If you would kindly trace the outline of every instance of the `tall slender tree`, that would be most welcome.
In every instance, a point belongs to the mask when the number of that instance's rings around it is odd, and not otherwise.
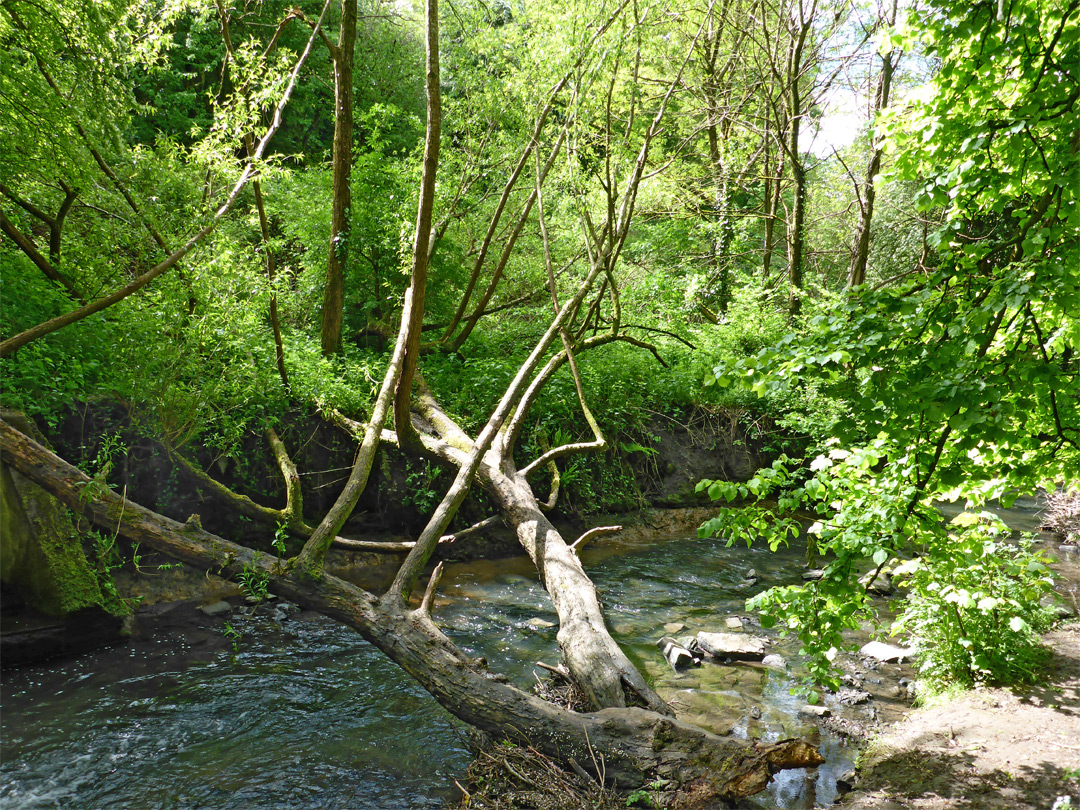
[[[334,133],[332,159],[333,196],[326,280],[324,289],[321,337],[322,349],[325,354],[335,354],[341,348],[345,292],[344,274],[349,252],[349,231],[351,196],[350,186],[353,155],[353,130],[354,62],[358,13],[356,0],[342,0],[338,40],[336,44],[326,41],[334,67]]]

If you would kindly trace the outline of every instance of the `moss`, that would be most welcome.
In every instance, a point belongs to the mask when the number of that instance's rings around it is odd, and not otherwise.
[[[53,578],[62,611],[68,613],[94,606],[108,607],[97,573],[87,559],[78,536],[72,532],[63,532],[39,534],[39,545],[46,559]]]
[[[116,616],[128,612],[106,573],[87,557],[83,543],[69,512],[44,491],[19,477],[18,481],[5,466],[0,472],[3,505],[0,526],[4,582],[14,587],[28,604],[47,615],[64,616],[90,607],[99,607]]]

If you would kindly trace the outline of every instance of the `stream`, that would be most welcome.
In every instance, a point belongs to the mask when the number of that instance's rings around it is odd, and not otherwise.
[[[244,632],[235,649],[222,632],[226,620],[198,614],[187,604],[150,608],[156,630],[128,644],[53,664],[5,672],[0,695],[0,804],[6,810],[50,808],[285,808],[356,809],[439,808],[461,797],[452,780],[462,777],[470,761],[463,727],[414,682],[354,632],[318,614],[262,605],[251,618],[232,613],[227,622]],[[675,673],[659,654],[656,638],[725,630],[725,618],[740,616],[747,632],[762,632],[742,607],[746,597],[769,586],[800,580],[803,554],[797,547],[776,553],[683,536],[602,542],[581,552],[585,568],[596,583],[614,636],[682,717],[719,733],[769,741],[798,735],[817,743],[828,762],[813,771],[783,771],[765,793],[747,801],[747,807],[801,810],[829,805],[836,796],[836,778],[852,767],[855,745],[799,711],[805,700],[789,694],[796,674],[755,664],[728,666],[709,663]],[[536,661],[558,662],[553,609],[527,557],[448,565],[440,586],[434,617],[454,641],[527,689],[535,680]],[[897,716],[904,706],[896,693],[897,665],[883,665],[873,701],[853,708],[840,707],[830,695],[825,702],[839,717]],[[771,651],[794,663],[797,641],[772,638]],[[743,581],[749,567],[761,578],[752,588]],[[664,633],[668,623],[684,624],[686,630]]]

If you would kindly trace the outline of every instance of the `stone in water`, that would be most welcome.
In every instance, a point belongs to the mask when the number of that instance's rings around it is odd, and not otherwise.
[[[915,651],[913,648],[891,645],[876,641],[869,642],[860,649],[860,654],[882,662],[902,661],[905,658],[913,657]]]
[[[761,661],[765,656],[766,639],[762,637],[728,633],[711,633],[702,631],[698,633],[697,638],[698,643],[703,650],[713,656],[741,660]]]
[[[662,637],[657,644],[665,658],[676,671],[682,667],[700,664],[700,659],[674,639],[667,637]]]
[[[226,614],[231,612],[233,608],[227,601],[219,601],[210,604],[201,606],[196,609],[208,616],[214,616]]]

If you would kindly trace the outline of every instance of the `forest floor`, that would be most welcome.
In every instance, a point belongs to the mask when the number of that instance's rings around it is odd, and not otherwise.
[[[860,757],[857,790],[844,797],[837,807],[873,810],[1042,810],[1080,808],[1080,623],[1074,621],[1047,634],[1046,641],[1053,653],[1038,686],[1009,689],[978,689],[915,711],[893,725],[883,728]]]

